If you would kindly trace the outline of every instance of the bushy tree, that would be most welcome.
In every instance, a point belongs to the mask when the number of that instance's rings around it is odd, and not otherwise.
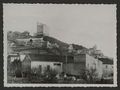
[[[49,70],[46,69],[44,72],[43,82],[48,83],[53,83],[57,82],[57,81],[56,77],[57,73],[56,71],[51,69]]]
[[[8,31],[7,34],[7,39],[11,41],[13,41],[19,38],[29,38],[30,37],[30,33],[27,31],[22,32],[22,33],[18,31],[12,32],[13,31]]]
[[[95,83],[97,80],[97,76],[96,69],[90,68],[92,69],[86,69],[83,74],[82,77],[83,79],[87,81],[87,83]]]
[[[30,32],[26,31],[25,31],[20,34],[20,38],[29,38],[30,36]]]
[[[12,68],[15,72],[14,71],[15,75],[15,76],[20,77],[22,76],[21,70],[22,66],[22,64],[20,60],[21,59],[15,59],[11,64]]]

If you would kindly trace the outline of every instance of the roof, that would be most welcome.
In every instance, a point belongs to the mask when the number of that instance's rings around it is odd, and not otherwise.
[[[29,56],[30,60],[33,61],[40,61],[53,62],[61,62],[65,63],[66,61],[66,56],[54,55],[47,55],[33,54],[28,54],[27,57]],[[67,55],[67,61],[68,63],[71,62],[69,63],[73,62],[73,56],[69,55],[68,57]]]
[[[46,61],[57,62],[61,62],[61,57],[58,55],[46,55],[34,54],[29,54],[30,59],[33,61]]]
[[[19,54],[15,53],[10,53],[12,54],[8,54],[8,56],[19,56]]]
[[[10,54],[7,56],[8,58],[13,57],[19,57],[19,55],[17,54]]]
[[[113,60],[108,58],[100,58],[98,59],[104,63],[102,64],[113,64]]]

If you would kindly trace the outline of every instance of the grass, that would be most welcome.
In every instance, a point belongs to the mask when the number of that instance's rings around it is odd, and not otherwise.
[[[10,83],[20,84],[29,83],[41,83],[42,84],[53,83],[58,84],[56,83],[61,84],[88,84],[87,81],[86,81],[82,79],[73,80],[71,79],[53,79],[55,80],[50,79],[50,80],[46,78],[44,80],[44,77],[38,77],[24,78],[23,77],[17,78],[14,76],[8,75],[7,82]],[[109,80],[106,80],[95,82],[95,84],[113,84],[113,80],[111,79],[107,79]],[[91,84],[90,82],[89,84]]]
[[[67,84],[74,84],[72,83],[76,84],[74,83],[78,84],[83,83],[81,84],[85,83],[85,81],[81,79],[82,80],[77,81],[69,80],[65,80],[61,79],[54,81],[50,81],[44,80],[41,78],[37,78],[37,77],[29,79],[27,78],[16,78],[12,76],[8,76],[8,83],[17,83],[21,84],[28,83],[54,83]]]

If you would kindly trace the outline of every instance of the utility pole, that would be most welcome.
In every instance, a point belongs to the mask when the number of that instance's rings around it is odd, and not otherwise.
[[[66,55],[66,72],[67,70],[67,53]]]

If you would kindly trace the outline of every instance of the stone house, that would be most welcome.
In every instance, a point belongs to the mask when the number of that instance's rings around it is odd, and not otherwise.
[[[108,58],[99,58],[99,60],[103,62],[103,68],[102,66],[103,70],[103,78],[112,77],[113,77],[113,60]]]
[[[39,73],[37,72],[42,73],[44,73],[45,70],[49,70],[47,71],[52,70],[56,71],[56,73],[61,73],[62,71],[62,62],[60,61],[60,57],[56,55],[47,55],[33,54],[27,54],[24,58],[22,62],[22,68],[23,72],[27,72],[32,71],[34,73]]]
[[[65,61],[68,61],[64,63],[63,66],[63,71],[66,73],[71,75],[82,76],[86,70],[87,70],[91,71],[89,70],[94,69],[96,70],[95,73],[97,74],[97,78],[100,79],[101,79],[102,75],[102,62],[100,60],[93,58],[95,57],[90,56],[87,54],[80,54],[72,56],[71,55],[71,60],[69,59]]]

